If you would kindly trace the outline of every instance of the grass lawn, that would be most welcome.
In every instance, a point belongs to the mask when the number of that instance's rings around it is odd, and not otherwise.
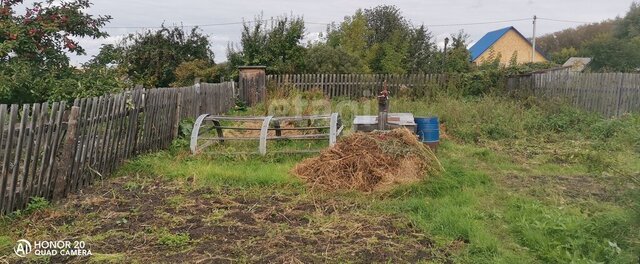
[[[640,250],[640,195],[637,179],[640,163],[639,153],[625,143],[622,132],[606,141],[581,137],[565,132],[536,137],[499,137],[505,128],[491,123],[492,129],[476,131],[472,124],[461,126],[454,122],[469,122],[452,103],[419,108],[408,103],[406,107],[427,115],[448,108],[446,122],[454,139],[444,140],[437,154],[446,170],[440,175],[433,175],[416,184],[399,186],[390,191],[369,193],[346,191],[331,192],[311,189],[288,172],[304,156],[234,156],[206,154],[193,157],[187,153],[183,142],[178,141],[171,150],[145,155],[130,161],[113,177],[99,182],[81,193],[53,206],[37,199],[27,210],[2,218],[0,225],[0,260],[11,262],[138,263],[177,262],[211,263],[226,262],[342,262],[505,263],[637,263]],[[84,240],[91,249],[94,256],[83,258],[19,259],[11,252],[15,241],[22,238],[33,240]],[[516,119],[507,128],[520,125]]]

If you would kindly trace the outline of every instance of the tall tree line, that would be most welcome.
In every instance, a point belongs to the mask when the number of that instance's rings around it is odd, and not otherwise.
[[[391,5],[383,5],[365,9],[359,9],[339,22],[329,25],[317,41],[305,42],[306,29],[303,17],[288,16],[265,20],[261,15],[255,21],[244,23],[239,44],[229,44],[227,62],[216,64],[211,46],[211,38],[196,27],[190,30],[179,27],[167,27],[130,34],[115,44],[103,45],[97,55],[79,67],[70,65],[67,53],[86,54],[76,39],[82,37],[103,38],[109,35],[102,28],[111,20],[111,16],[92,16],[85,12],[92,4],[87,0],[41,0],[26,8],[25,14],[19,14],[16,9],[22,7],[21,0],[5,0],[0,3],[0,102],[23,103],[64,100],[82,97],[97,96],[141,84],[147,87],[187,86],[192,84],[195,77],[207,82],[237,78],[237,66],[252,65],[265,65],[269,74],[294,73],[427,73],[451,72],[461,73],[499,69],[499,65],[492,67],[471,65],[467,48],[468,36],[463,32],[452,35],[446,54],[438,48],[431,32],[423,25],[416,26],[404,17],[400,9]],[[632,20],[616,33],[619,38],[633,38],[638,33]]]
[[[636,72],[640,71],[640,4],[637,2],[633,2],[625,16],[613,19],[572,28],[549,34],[542,36],[539,40],[541,50],[547,54],[550,59],[557,63],[563,63],[570,57],[579,56],[592,58],[590,69],[594,71]]]
[[[397,73],[440,72],[455,68],[449,65],[469,65],[469,55],[466,49],[466,38],[459,38],[459,45],[449,50],[459,56],[449,56],[453,60],[460,60],[443,64],[443,53],[438,49],[432,34],[424,25],[415,27],[402,14],[401,10],[391,5],[383,5],[372,8],[356,10],[353,15],[345,17],[341,23],[330,25],[320,41],[304,43],[304,21],[302,17],[287,17],[275,18],[271,24],[260,22],[264,19],[259,16],[254,24],[246,23],[243,28],[242,36],[239,46],[231,46],[228,51],[228,60],[231,66],[253,65],[258,64],[266,65],[269,73]]]

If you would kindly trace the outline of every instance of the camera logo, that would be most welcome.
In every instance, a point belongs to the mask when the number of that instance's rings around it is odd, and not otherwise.
[[[14,248],[14,253],[20,257],[25,257],[30,253],[32,249],[32,245],[31,244],[28,240],[23,239],[19,239],[21,240],[18,240],[16,245]]]

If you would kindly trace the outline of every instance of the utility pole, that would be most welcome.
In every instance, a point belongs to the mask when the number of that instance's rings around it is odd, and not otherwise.
[[[535,58],[536,46],[536,23],[537,17],[535,14],[533,17],[533,29],[532,46],[531,59],[531,63],[533,63]]]
[[[443,70],[445,66],[446,68],[446,61],[447,51],[447,47],[449,40],[448,36],[447,38],[446,36],[444,40],[444,46],[443,59],[442,63],[443,67]]]

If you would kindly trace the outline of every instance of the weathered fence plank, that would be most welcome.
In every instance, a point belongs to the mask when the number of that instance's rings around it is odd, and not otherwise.
[[[42,159],[41,160],[41,168],[38,175],[39,181],[37,189],[33,196],[48,196],[47,188],[44,186],[49,186],[47,175],[47,171],[49,166],[49,157],[52,147],[53,124],[55,120],[58,104],[57,102],[53,103],[49,113],[45,113],[46,123],[46,128],[43,132],[44,135]]]
[[[45,132],[45,121],[48,111],[48,103],[45,102],[41,105],[35,104],[39,106],[39,113],[37,113],[37,120],[36,125],[33,129],[35,136],[34,149],[33,154],[31,158],[31,167],[26,167],[26,169],[30,171],[31,178],[31,182],[29,183],[27,192],[25,192],[25,199],[23,202],[22,207],[26,206],[30,198],[39,190],[39,186],[41,183],[41,178],[39,177],[38,168],[39,163],[38,162],[40,155],[40,150],[44,132]],[[36,117],[35,112],[33,117]],[[2,129],[0,126],[0,132]]]
[[[572,104],[587,111],[595,112],[607,117],[619,116],[627,113],[636,112],[640,112],[640,74],[634,73],[575,73],[563,71],[553,72],[537,73],[512,77],[507,82],[507,90],[519,94],[529,94],[540,97],[549,97],[564,98]]]
[[[28,181],[32,181],[29,177],[30,173],[30,167],[33,154],[34,136],[35,128],[37,120],[37,117],[40,113],[40,103],[32,105],[31,117],[28,128],[28,133],[27,138],[25,155],[24,156],[22,178],[20,182],[20,190],[19,195],[17,201],[20,205],[24,205],[27,199],[26,194],[28,191],[29,186]]]
[[[194,118],[203,113],[219,114],[227,111],[235,105],[236,96],[235,85],[231,82],[218,84],[202,84],[202,91],[196,86],[182,88],[136,89],[117,94],[91,98],[76,99],[70,111],[65,111],[65,102],[60,102],[26,105],[12,105],[0,104],[0,214],[5,214],[26,207],[32,197],[42,197],[50,199],[60,199],[93,183],[95,175],[106,176],[113,172],[128,158],[136,154],[167,148],[178,135],[178,126],[181,119]]]
[[[355,99],[363,97],[375,97],[382,88],[384,81],[387,81],[388,88],[392,95],[400,94],[401,89],[408,89],[411,94],[422,94],[427,95],[431,93],[433,89],[446,89],[447,82],[442,81],[446,78],[445,74],[298,74],[290,75],[287,74],[283,75],[267,75],[268,85],[273,87],[290,86],[301,91],[307,91],[315,89],[322,91],[328,98],[346,98]]]
[[[2,182],[0,192],[0,213],[5,213],[13,211],[9,209],[10,205],[8,199],[9,196],[12,196],[12,193],[6,191],[7,186],[9,177],[9,173],[10,157],[12,153],[12,150],[14,138],[14,133],[17,116],[18,109],[18,105],[15,104],[11,106],[9,115],[9,119],[7,135],[5,139],[5,146],[3,158],[3,164],[1,178],[2,176]]]
[[[76,156],[74,152],[77,152],[76,144],[77,140],[79,124],[78,119],[80,112],[81,108],[77,106],[73,106],[70,112],[67,124],[67,131],[64,142],[65,146],[69,146],[70,147],[64,150],[61,159],[61,163],[64,168],[69,168],[70,171],[58,176],[55,181],[54,193],[53,195],[54,199],[60,198],[64,196],[68,188],[67,184],[70,182],[65,178],[69,177],[73,177],[74,166],[70,166],[74,163],[74,156]]]

